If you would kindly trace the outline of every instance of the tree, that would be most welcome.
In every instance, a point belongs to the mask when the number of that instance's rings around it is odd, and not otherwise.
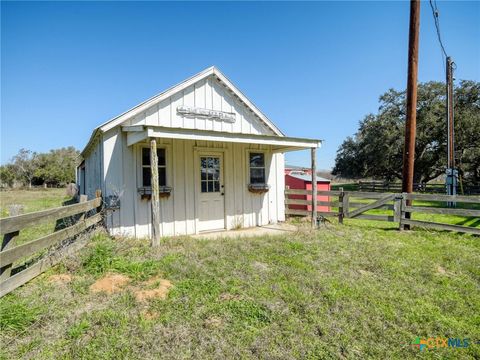
[[[19,150],[18,154],[13,157],[12,162],[16,175],[17,179],[25,185],[32,186],[32,181],[35,175],[34,174],[36,169],[38,157],[37,153],[31,151],[23,148]]]
[[[79,151],[71,147],[57,149],[51,150],[47,153],[36,153],[26,149],[21,149],[12,159],[12,163],[1,167],[0,173],[2,185],[12,186],[15,180],[20,182],[30,187],[34,184],[47,184],[53,186],[61,186],[75,181],[75,169],[79,156]]]
[[[475,184],[480,184],[480,83],[472,81],[463,81],[461,87],[457,89],[454,108],[456,125],[455,130],[456,152],[455,151],[457,164],[460,169],[460,174],[468,181]]]
[[[333,174],[351,178],[371,177],[391,180],[402,177],[402,160],[405,125],[405,93],[390,89],[380,97],[380,105],[378,114],[369,114],[360,122],[358,132],[352,137],[348,137],[338,149]],[[418,85],[417,124],[414,182],[427,182],[446,172],[446,156],[447,128],[445,116],[445,84],[438,82],[429,82]],[[479,183],[480,178],[480,138],[477,133],[480,128],[480,83],[471,81],[462,81],[455,89],[455,132],[457,165],[462,176],[468,181]]]
[[[79,155],[79,151],[72,147],[58,149],[52,150],[48,153],[39,154],[37,167],[35,171],[35,177],[39,179],[44,183],[54,186],[66,185],[67,184],[75,181],[75,168]]]
[[[9,164],[0,166],[0,187],[12,187],[15,181],[15,172],[13,166],[14,165]]]

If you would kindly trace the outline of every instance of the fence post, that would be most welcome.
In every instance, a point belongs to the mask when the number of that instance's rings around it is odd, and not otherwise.
[[[79,203],[83,203],[87,201],[88,199],[87,195],[83,195],[83,194],[79,196]],[[81,221],[85,219],[86,212],[85,214],[85,212],[81,214],[78,220]]]
[[[1,246],[1,251],[7,250],[10,248],[12,248],[15,242],[15,238],[19,235],[19,231],[15,231],[15,232],[4,234],[3,239]],[[2,282],[10,277],[13,264],[8,264],[0,268],[0,282]],[[12,207],[9,212],[9,216],[13,216],[20,215],[21,209]]]
[[[394,199],[394,222],[399,222],[400,225],[401,219],[401,213],[402,205],[401,207],[402,195],[397,193]]]
[[[340,187],[339,201],[339,207],[338,216],[338,220],[340,224],[343,224],[343,216],[344,218],[343,210],[344,192],[343,187]]]
[[[312,181],[312,209],[311,218],[312,228],[316,228],[317,224],[317,196],[318,198],[317,189],[317,184],[316,167],[317,169],[316,162],[316,152],[317,148],[312,148],[311,151],[311,159]]]
[[[98,189],[97,189],[95,193],[95,197],[97,198],[101,198],[102,196],[102,191]],[[96,208],[97,212],[100,212],[102,208],[102,201],[101,204]]]
[[[102,211],[103,205],[103,199],[100,203],[100,204],[96,209],[96,213],[100,213]],[[99,189],[97,189],[95,193],[95,197],[98,198],[102,198],[102,191]],[[105,215],[102,215],[102,219],[100,223],[102,224],[102,226],[106,227],[106,220]],[[85,214],[86,216],[86,213]]]
[[[399,230],[405,230],[405,225],[403,220],[405,219],[406,200],[406,194],[408,193],[402,193],[401,196],[400,208],[399,213],[400,213],[399,224]]]

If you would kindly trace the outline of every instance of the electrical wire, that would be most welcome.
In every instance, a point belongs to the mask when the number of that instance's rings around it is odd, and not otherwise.
[[[443,44],[441,37],[440,27],[439,18],[439,14],[437,5],[436,0],[432,1],[433,0],[429,0],[430,7],[431,7],[437,34],[438,39],[442,52],[442,54],[446,57],[448,57],[447,53]]]

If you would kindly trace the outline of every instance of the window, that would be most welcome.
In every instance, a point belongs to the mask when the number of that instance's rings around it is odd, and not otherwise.
[[[203,193],[220,192],[220,157],[201,157],[200,160],[201,182],[201,192]]]
[[[142,169],[143,187],[151,187],[151,177],[150,154],[150,148],[142,148]],[[159,148],[157,151],[158,162],[158,166],[159,186],[166,186],[166,162],[165,149]]]
[[[263,153],[249,153],[250,179],[250,184],[266,184],[265,175],[265,158]]]

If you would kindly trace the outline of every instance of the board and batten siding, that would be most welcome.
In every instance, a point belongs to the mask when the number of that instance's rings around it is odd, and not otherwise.
[[[234,133],[275,135],[275,133],[267,126],[251,111],[230,91],[213,75],[200,81],[173,95],[127,121],[126,125],[145,125],[192,129],[220,131]],[[177,112],[177,106],[188,106],[228,112],[236,114],[236,121],[232,123],[197,117],[180,116]]]
[[[89,152],[85,157],[85,184],[83,184],[84,191],[88,198],[94,198],[97,189],[103,189],[103,145],[102,140],[100,137],[94,144],[91,148]]]
[[[275,131],[264,123],[250,108],[213,74],[179,91],[142,112],[103,132],[85,156],[86,185],[88,197],[93,197],[96,189],[101,189],[105,197],[117,195],[120,199],[120,209],[108,211],[106,220],[107,226],[112,234],[131,236],[139,238],[152,236],[151,200],[142,200],[138,190],[142,185],[141,148],[150,146],[147,141],[127,147],[127,133],[121,130],[124,125],[144,125],[261,135],[276,135]],[[167,185],[173,188],[171,195],[160,199],[161,236],[194,234],[198,232],[198,220],[197,206],[199,190],[199,171],[195,171],[199,165],[199,154],[203,152],[222,152],[224,161],[225,229],[265,225],[285,220],[284,209],[284,154],[272,152],[270,146],[227,142],[214,142],[161,138],[157,138],[157,146],[166,148],[167,174]],[[265,153],[267,183],[270,187],[269,191],[263,194],[255,194],[248,191],[249,176],[248,151],[261,151]],[[181,116],[177,111],[178,106],[188,106],[235,113],[237,119],[232,123],[199,117]]]
[[[171,139],[157,139],[158,147],[166,148],[167,174],[167,185],[173,188],[171,195],[160,199],[161,235],[166,236],[196,234],[197,228],[196,190],[198,191],[198,177],[194,172],[201,153],[223,153],[224,161],[225,225],[226,229],[264,225],[284,220],[284,161],[283,154],[271,152],[268,146],[243,144]],[[125,134],[117,129],[112,129],[104,135],[105,195],[120,195],[120,209],[110,213],[107,219],[107,224],[112,234],[131,236],[141,238],[151,236],[151,200],[142,200],[137,190],[142,184],[141,155],[142,147],[149,147],[148,143],[138,144],[127,148]],[[261,151],[265,153],[267,180],[270,187],[269,191],[263,194],[255,194],[248,191],[248,151]]]

